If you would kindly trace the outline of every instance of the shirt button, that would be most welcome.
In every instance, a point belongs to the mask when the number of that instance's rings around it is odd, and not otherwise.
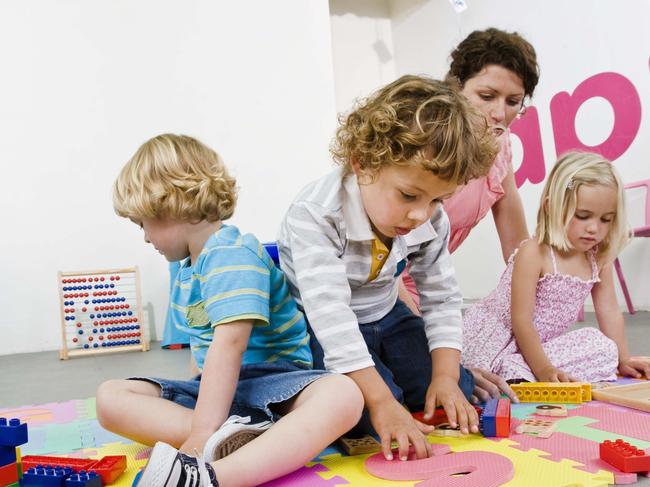
[[[377,255],[377,259],[380,261],[384,259],[385,255],[382,253],[378,254]]]

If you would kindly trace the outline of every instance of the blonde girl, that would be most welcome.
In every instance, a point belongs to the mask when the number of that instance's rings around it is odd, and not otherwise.
[[[627,242],[629,233],[626,220],[623,186],[619,176],[612,164],[601,156],[593,153],[570,152],[560,158],[551,172],[544,188],[537,220],[536,237],[526,241],[512,255],[496,289],[479,303],[467,310],[465,317],[462,362],[467,367],[483,367],[508,380],[521,378],[530,381],[584,381],[591,382],[616,379],[616,372],[636,377],[650,376],[650,366],[630,357],[624,331],[624,322],[614,291],[612,262]],[[593,300],[599,328],[584,328],[567,333],[568,327],[576,321],[578,313],[590,292]]]

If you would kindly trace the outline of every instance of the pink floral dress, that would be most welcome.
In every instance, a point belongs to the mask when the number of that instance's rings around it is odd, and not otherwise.
[[[618,363],[618,351],[615,343],[595,328],[583,328],[567,333],[568,326],[576,322],[579,311],[595,283],[599,282],[598,269],[594,252],[590,253],[592,276],[589,280],[558,273],[554,251],[550,247],[553,273],[545,275],[538,280],[533,321],[541,340],[545,354],[554,366],[585,382],[615,380]],[[510,257],[496,289],[484,299],[467,310],[464,316],[462,364],[467,367],[478,367],[490,370],[506,379],[524,379],[532,381],[536,379],[518,348],[512,329],[511,312],[511,284],[515,253]]]

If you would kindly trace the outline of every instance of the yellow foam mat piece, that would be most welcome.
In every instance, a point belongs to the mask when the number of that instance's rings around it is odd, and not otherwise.
[[[518,443],[507,439],[493,441],[475,435],[459,438],[428,437],[430,442],[450,445],[452,452],[473,451],[487,451],[503,455],[512,461],[515,469],[515,477],[504,485],[510,487],[605,487],[614,483],[613,473],[602,470],[596,473],[591,473],[574,469],[582,464],[569,460],[553,461],[540,457],[547,452],[532,449],[524,452],[510,447]],[[397,487],[414,487],[419,481],[393,481],[383,480],[372,476],[365,470],[364,463],[370,454],[348,457],[336,454],[320,458],[320,463],[330,470],[317,473],[326,480],[338,476],[348,481],[350,486]]]

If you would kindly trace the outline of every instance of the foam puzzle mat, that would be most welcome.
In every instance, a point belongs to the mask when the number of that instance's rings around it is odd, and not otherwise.
[[[517,424],[527,418],[534,416],[535,404],[517,404],[512,406],[511,434],[509,438],[485,438],[479,435],[458,438],[429,436],[431,444],[448,445],[451,451],[445,457],[463,452],[488,452],[506,457],[514,467],[512,479],[501,485],[524,487],[594,487],[637,482],[637,474],[624,474],[599,459],[598,444],[606,439],[621,438],[650,454],[650,414],[596,401],[577,405],[567,405],[568,417],[559,418],[555,432],[548,440],[514,432]],[[50,455],[92,458],[121,454],[127,456],[127,470],[113,485],[117,487],[130,487],[135,475],[146,463],[151,449],[104,430],[97,421],[94,398],[0,410],[0,417],[17,417],[29,424],[29,442],[21,447],[22,455]],[[291,487],[298,486],[321,487],[350,486],[405,487],[434,485],[445,486],[486,486],[488,474],[479,467],[468,475],[450,476],[444,473],[420,475],[420,480],[400,481],[385,480],[372,476],[366,468],[365,461],[372,455],[347,456],[335,447],[330,447],[298,471],[264,485],[268,487]],[[439,462],[442,456],[430,457],[427,462]]]

